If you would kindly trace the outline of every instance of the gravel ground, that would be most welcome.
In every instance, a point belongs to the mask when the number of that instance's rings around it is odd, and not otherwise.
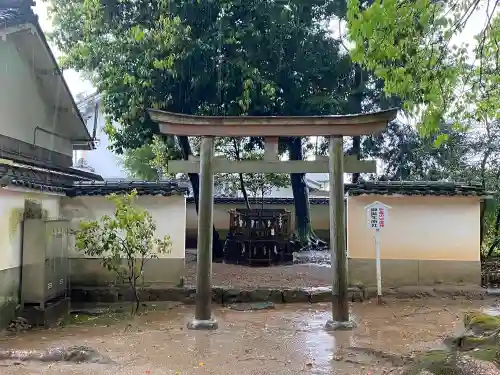
[[[246,267],[237,265],[213,263],[213,285],[227,287],[267,287],[271,288],[300,287],[318,287],[331,285],[331,268],[326,266],[310,264],[298,264],[287,266],[265,267]],[[195,285],[196,275],[196,263],[190,262],[186,264],[186,272],[185,281],[186,285]]]

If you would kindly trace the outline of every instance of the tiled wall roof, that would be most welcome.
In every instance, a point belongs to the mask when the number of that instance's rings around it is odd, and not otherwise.
[[[487,196],[488,194],[480,184],[465,184],[450,182],[418,181],[380,181],[376,182],[364,182],[357,184],[346,184],[346,190],[348,194],[353,196],[364,195],[410,195],[433,196]]]
[[[471,196],[484,197],[489,194],[479,185],[475,184],[468,185],[446,182],[384,182],[363,182],[356,184],[345,184],[345,190],[350,196],[369,195],[396,195],[429,196]],[[127,193],[136,188],[139,195],[160,195],[167,196],[175,194],[188,194],[188,185],[184,183],[175,181],[162,181],[150,182],[134,180],[108,180],[99,182],[77,182],[68,195],[77,196],[101,196],[113,193]],[[264,204],[293,204],[293,197],[264,197]],[[215,197],[214,204],[244,204],[243,198],[235,197]],[[310,197],[310,204],[328,204],[329,200],[327,197]],[[255,206],[263,203],[261,198],[250,198],[250,203]],[[194,202],[194,197],[187,197],[188,204]]]
[[[120,181],[104,181],[82,182],[75,183],[74,188],[67,194],[70,196],[105,196],[113,193],[118,194],[122,194],[129,193],[135,189],[138,195],[150,195],[154,196],[159,195],[163,196],[180,195],[185,195],[188,191],[187,185],[174,181],[159,181],[153,182],[130,180],[124,180]]]

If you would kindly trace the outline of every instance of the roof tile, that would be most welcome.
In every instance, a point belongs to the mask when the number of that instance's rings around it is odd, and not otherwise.
[[[479,184],[463,184],[447,182],[406,182],[383,181],[378,182],[363,182],[356,184],[345,184],[345,190],[350,196],[369,195],[396,195],[419,196],[471,196],[484,197],[489,195]],[[188,185],[174,181],[161,181],[151,182],[136,180],[108,181],[99,182],[82,182],[76,183],[68,195],[77,196],[101,196],[113,193],[119,194],[128,193],[136,189],[139,195],[161,195],[166,196],[176,194],[188,194]],[[265,197],[263,200],[259,198],[250,198],[250,204],[293,204],[293,198],[281,197]],[[214,204],[243,204],[245,199],[237,197],[214,197]],[[329,204],[329,197],[310,197],[310,204]],[[194,197],[188,197],[188,202],[194,202]]]
[[[136,190],[138,195],[163,196],[180,195],[184,195],[188,193],[188,186],[179,182],[167,180],[150,182],[137,180],[123,180],[121,181],[103,181],[81,182],[75,183],[74,188],[68,192],[68,196],[103,196],[111,194],[125,194],[129,193],[133,190]]]
[[[25,23],[36,21],[37,17],[33,11],[31,7],[35,5],[34,1],[30,0],[0,0],[0,28],[10,27]]]

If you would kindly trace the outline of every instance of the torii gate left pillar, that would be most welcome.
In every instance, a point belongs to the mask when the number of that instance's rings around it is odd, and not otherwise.
[[[152,120],[159,123],[161,133],[173,135],[202,136],[200,158],[184,161],[170,161],[169,172],[200,173],[200,197],[198,217],[198,233],[196,299],[195,318],[187,324],[189,329],[217,329],[218,325],[211,312],[212,292],[212,238],[213,216],[213,173],[314,173],[329,172],[330,184],[330,243],[332,270],[332,318],[326,324],[326,329],[345,329],[354,327],[355,323],[349,320],[348,297],[347,255],[345,237],[343,174],[357,172],[375,172],[375,163],[357,161],[343,155],[343,136],[353,136],[375,134],[384,131],[388,122],[395,118],[398,109],[394,109],[368,114],[339,116],[283,116],[279,117],[261,116],[241,116],[235,117],[199,116],[185,115],[150,109],[149,113]],[[311,136],[329,136],[329,160],[305,161],[277,161],[276,137],[308,137]],[[214,158],[214,136],[232,137],[263,136],[266,144],[265,161],[230,161]],[[274,142],[266,142],[272,138]]]

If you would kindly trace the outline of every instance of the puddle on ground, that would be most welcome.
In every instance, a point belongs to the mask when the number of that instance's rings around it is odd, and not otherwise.
[[[294,254],[294,263],[326,267],[331,267],[331,254],[329,250],[317,251],[310,250],[312,251],[302,251]]]
[[[325,330],[325,324],[331,317],[330,311],[313,311],[307,314],[298,315],[295,319],[300,322],[300,326],[303,327],[298,333],[296,339],[297,351],[304,353],[310,359],[309,366],[315,369],[315,374],[324,374],[331,373],[331,369],[336,367],[336,358],[343,348],[355,345],[352,332],[348,331],[329,332]]]
[[[494,316],[500,316],[500,304],[496,304],[494,305],[485,307],[481,309],[483,312],[489,315]]]
[[[387,305],[379,306],[371,302],[352,304],[352,310],[359,327],[352,331],[326,332],[323,326],[330,316],[331,308],[330,304],[300,305],[277,305],[275,309],[255,311],[236,311],[219,307],[213,312],[219,323],[219,329],[215,331],[190,331],[185,328],[195,309],[191,306],[180,306],[164,311],[153,311],[130,322],[122,322],[109,326],[75,326],[53,330],[28,332],[14,337],[5,337],[0,340],[0,347],[24,350],[79,345],[91,347],[114,360],[115,364],[91,365],[29,362],[16,365],[1,362],[0,374],[9,375],[41,374],[90,375],[118,374],[129,375],[149,374],[154,375],[254,375],[258,374],[367,375],[396,374],[400,367],[396,362],[414,352],[434,347],[460,324],[463,311],[480,307],[479,303],[436,299],[415,301],[389,300]]]

